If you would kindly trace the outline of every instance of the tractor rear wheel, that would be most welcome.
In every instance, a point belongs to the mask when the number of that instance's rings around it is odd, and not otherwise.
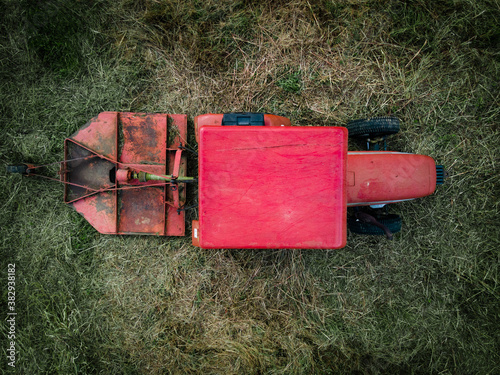
[[[348,122],[347,127],[350,137],[361,137],[372,138],[384,136],[398,133],[400,129],[400,123],[398,118],[394,117],[375,117],[377,118],[361,119]]]
[[[385,235],[384,231],[380,228],[374,225],[363,222],[353,217],[349,217],[347,221],[348,226],[349,230],[353,233],[359,234],[374,235]],[[386,226],[393,234],[401,231],[402,221],[400,215],[390,214],[383,217],[378,217],[377,220],[380,223]]]

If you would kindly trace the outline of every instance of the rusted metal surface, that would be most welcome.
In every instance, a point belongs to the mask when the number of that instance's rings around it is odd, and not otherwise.
[[[146,231],[151,234],[164,235],[164,196],[163,192],[164,186],[160,187],[150,187],[142,189],[122,190],[119,194],[120,205],[119,216],[119,233],[145,233]]]
[[[71,159],[65,163],[65,171],[66,179],[73,185],[65,185],[65,202],[67,203],[83,197],[102,188],[110,188],[115,185],[110,179],[109,175],[110,171],[116,165],[112,162],[103,158],[74,142],[68,139],[65,143],[66,155],[66,160]],[[91,158],[86,158],[90,156],[95,156]]]
[[[177,206],[184,206],[186,201],[186,184],[178,184],[176,189],[169,188],[165,189],[165,207],[168,219],[165,226],[165,233],[169,236],[185,234],[185,211],[178,212]],[[186,115],[169,115],[169,120],[167,125],[168,133],[167,140],[168,154],[167,152],[168,173],[173,172],[175,168],[175,156],[179,146],[186,144],[187,134],[187,119]],[[183,155],[179,164],[178,176],[186,176],[187,164],[187,157]]]
[[[166,155],[165,148],[167,140],[167,115],[163,114],[156,114],[152,115],[142,114],[124,114],[120,116],[120,123],[123,134],[123,144],[120,155],[120,162],[131,164],[147,164],[158,165],[163,168],[163,173],[166,173],[165,169]]]
[[[117,132],[118,112],[103,112],[93,119],[83,127],[70,137],[70,139],[80,143],[97,154],[110,159],[116,159],[117,153],[116,143],[117,141]]]
[[[175,176],[185,176],[186,158],[178,148],[187,141],[187,120],[185,115],[149,114],[110,112],[103,112],[65,141],[65,160],[61,172],[61,178],[65,184],[65,202],[69,203],[91,223],[100,233],[119,234],[150,234],[176,236],[181,236],[185,234],[184,212],[179,210],[185,203],[185,184],[177,181],[145,180],[130,178],[135,171],[140,174],[167,175],[175,172]]]
[[[117,234],[116,222],[117,210],[115,203],[115,198],[112,192],[106,192],[104,193],[96,194],[73,202],[72,204],[76,211],[83,215],[88,222],[101,233],[108,234]]]

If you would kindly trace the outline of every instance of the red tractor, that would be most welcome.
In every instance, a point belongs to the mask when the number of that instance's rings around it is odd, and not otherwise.
[[[72,206],[102,234],[145,234],[171,236],[185,236],[186,186],[198,182],[198,219],[192,222],[192,240],[194,245],[204,248],[339,248],[345,246],[347,226],[354,233],[384,234],[389,238],[402,227],[400,217],[386,213],[385,205],[430,195],[445,178],[444,169],[428,156],[386,151],[386,136],[399,132],[399,120],[393,117],[376,118],[351,122],[345,127],[306,126],[302,127],[291,126],[290,120],[280,116],[258,113],[205,114],[194,118],[194,128],[198,145],[198,178],[186,176],[187,164],[186,152],[195,152],[187,147],[187,115],[102,112],[65,141],[65,157],[61,164],[59,180],[65,184],[64,201]],[[37,173],[40,167],[24,164],[8,167],[9,171],[31,176],[49,177]],[[366,141],[368,151],[347,151],[348,135]],[[354,212],[346,212],[352,206]]]

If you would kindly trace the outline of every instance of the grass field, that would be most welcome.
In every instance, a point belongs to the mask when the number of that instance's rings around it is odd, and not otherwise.
[[[205,1],[159,0],[0,0],[0,163],[52,163],[63,159],[63,140],[101,111],[187,113],[190,126],[195,115],[211,112],[256,111],[286,115],[297,125],[342,125],[351,119],[393,114],[401,119],[402,131],[389,141],[392,150],[428,154],[450,171],[450,178],[430,197],[395,205],[391,210],[404,218],[403,230],[392,241],[349,234],[346,248],[339,250],[202,250],[191,246],[190,238],[118,237],[100,235],[63,201],[62,187],[54,182],[9,175],[0,167],[1,354],[2,372],[24,374],[375,374],[379,373],[452,374],[500,374],[499,234],[500,8],[499,0],[379,0]],[[16,263],[16,368],[8,366],[7,273],[9,263]],[[188,204],[196,204],[196,192],[191,189]],[[187,224],[197,217],[196,209],[188,213]],[[196,173],[196,159],[190,159],[191,173]],[[48,173],[56,176],[57,167],[50,167]],[[198,147],[191,134],[191,147]]]

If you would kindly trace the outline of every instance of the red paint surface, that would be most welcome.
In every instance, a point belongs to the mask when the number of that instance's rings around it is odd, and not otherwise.
[[[77,201],[72,204],[76,211],[83,215],[88,222],[101,233],[108,234],[116,234],[117,230],[116,225],[116,206],[114,197],[112,193],[108,193],[106,194],[97,194]]]
[[[200,129],[199,164],[199,245],[204,248],[340,248],[346,244],[346,206],[345,183],[347,144],[347,129],[337,127],[223,127],[205,126]]]
[[[347,159],[348,178],[347,182],[347,201],[350,206],[373,204],[380,202],[388,202],[423,197],[433,193],[436,186],[436,173],[435,162],[431,157],[422,155],[382,151],[368,151],[364,152],[349,152]]]
[[[65,183],[75,181],[90,188],[86,189],[76,186],[66,185],[65,201],[72,202],[75,209],[80,213],[101,233],[118,234],[150,234],[176,236],[185,235],[184,210],[177,214],[177,209],[185,204],[185,184],[179,184],[174,192],[169,184],[162,181],[153,181],[141,182],[127,179],[120,175],[114,184],[110,181],[109,174],[110,169],[142,171],[163,175],[172,173],[175,166],[175,174],[184,175],[186,168],[186,157],[178,152],[178,146],[187,142],[187,115],[148,114],[134,113],[104,112],[93,119],[66,141],[66,170],[63,177]],[[69,161],[73,158],[71,152],[76,156],[97,155],[93,159],[86,161]]]
[[[203,126],[221,126],[222,122],[223,114],[205,114],[194,117],[194,124],[196,141],[199,143],[199,129]],[[264,114],[264,122],[265,126],[291,126],[291,123],[289,119],[285,117],[271,114]]]
[[[116,160],[117,154],[117,136],[118,116],[118,112],[102,112],[74,134],[70,138],[78,142],[83,144],[88,148],[94,151],[95,153],[111,159]]]

